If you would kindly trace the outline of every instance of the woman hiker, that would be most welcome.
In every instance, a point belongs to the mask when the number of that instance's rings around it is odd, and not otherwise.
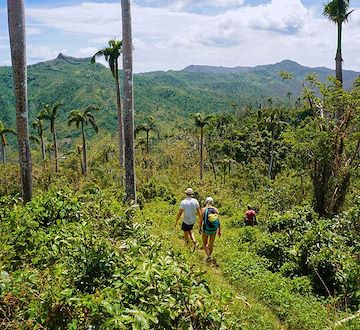
[[[199,233],[203,232],[202,233],[203,243],[203,247],[206,253],[207,257],[207,261],[212,261],[212,255],[216,234],[221,238],[221,230],[219,218],[219,214],[218,209],[213,206],[214,202],[212,197],[207,197],[205,201],[205,206],[201,209],[201,215],[199,225]]]

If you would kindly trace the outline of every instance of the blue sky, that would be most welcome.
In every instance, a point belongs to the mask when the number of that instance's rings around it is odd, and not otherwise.
[[[180,69],[191,64],[218,65],[231,67],[238,66],[252,66],[278,62],[284,59],[290,59],[311,67],[320,66],[333,67],[336,47],[336,26],[321,15],[323,0],[306,0],[132,0],[132,7],[134,43],[134,67],[136,72],[159,70]],[[27,27],[27,56],[30,64],[55,58],[60,51],[69,56],[83,57],[91,56],[99,49],[104,47],[109,39],[121,37],[120,0],[88,0],[84,1],[66,0],[25,0]],[[344,68],[360,71],[360,0],[351,0],[351,9],[355,9],[344,29],[343,48]],[[0,65],[10,65],[6,4],[6,0],[0,0]]]

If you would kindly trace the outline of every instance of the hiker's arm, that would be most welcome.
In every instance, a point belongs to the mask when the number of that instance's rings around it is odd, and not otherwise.
[[[176,227],[181,216],[183,212],[183,209],[180,208],[177,214],[176,218],[175,227]]]
[[[204,215],[202,212],[200,212],[198,213],[199,217],[199,233],[201,233],[202,229],[202,227]]]

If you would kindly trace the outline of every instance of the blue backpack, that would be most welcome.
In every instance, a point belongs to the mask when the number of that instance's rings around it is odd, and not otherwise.
[[[215,208],[210,207],[205,210],[204,218],[204,222],[203,227],[204,225],[204,230],[211,232],[212,231],[216,232],[216,231],[220,226],[219,216]]]

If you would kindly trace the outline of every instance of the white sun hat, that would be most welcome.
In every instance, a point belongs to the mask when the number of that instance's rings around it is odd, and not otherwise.
[[[209,196],[209,198],[208,196],[205,200],[205,204],[209,204],[208,203],[212,204],[214,202],[213,198]]]

